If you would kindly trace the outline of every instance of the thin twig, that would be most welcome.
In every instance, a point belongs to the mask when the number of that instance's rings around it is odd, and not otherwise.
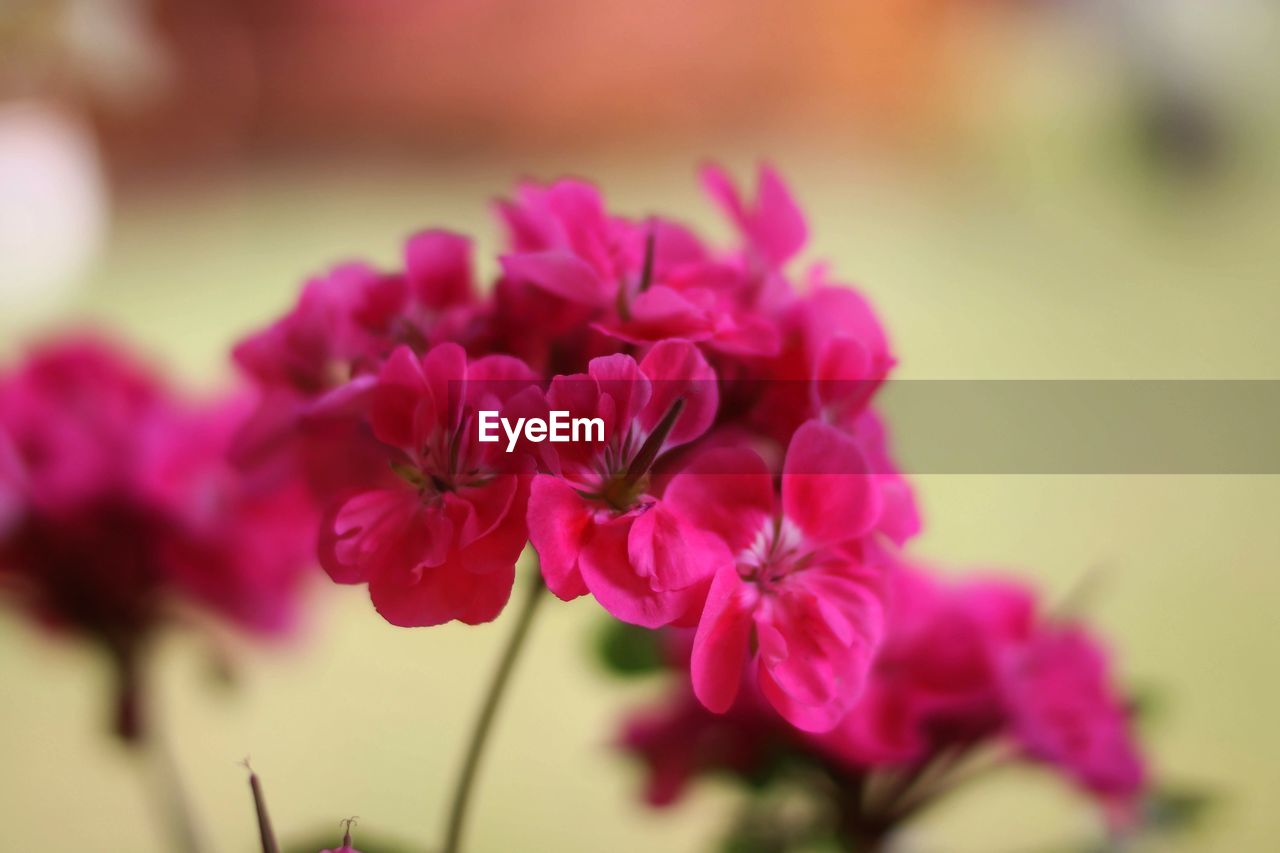
[[[250,774],[249,778],[250,786],[254,802],[263,853],[279,853],[279,846],[274,833],[267,807],[264,792],[259,778],[250,765],[247,757],[243,763]]]

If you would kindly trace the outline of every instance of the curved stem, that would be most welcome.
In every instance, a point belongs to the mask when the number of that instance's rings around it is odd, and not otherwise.
[[[203,849],[199,827],[179,767],[161,726],[149,718],[143,672],[147,657],[143,643],[135,639],[131,641],[108,642],[116,679],[113,728],[116,735],[132,750],[145,786],[157,812],[157,818],[164,824],[170,849],[183,853],[202,853]]]
[[[153,796],[162,819],[167,826],[173,849],[185,853],[201,853],[204,849],[192,807],[175,758],[161,734],[153,729],[142,746],[150,765],[149,772]]]
[[[511,675],[545,588],[539,573],[531,581],[516,624],[504,649],[471,734],[461,771],[454,789],[442,853],[458,853],[467,811],[479,764],[497,712]]]

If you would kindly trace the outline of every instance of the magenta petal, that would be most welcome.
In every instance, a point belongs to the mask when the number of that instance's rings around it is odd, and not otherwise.
[[[705,191],[729,218],[744,232],[747,228],[747,213],[741,198],[732,179],[725,170],[713,164],[707,164],[701,168],[699,177]]]
[[[656,285],[632,299],[629,319],[618,319],[599,324],[601,331],[625,341],[640,344],[672,338],[694,341],[704,340],[712,334],[714,324],[706,311],[669,287]]]
[[[772,607],[759,613],[756,620],[759,642],[759,680],[767,699],[792,723],[808,732],[830,730],[851,708],[863,691],[873,660],[883,640],[884,610],[878,569],[847,562],[828,554],[827,561],[794,578],[771,601]]]
[[[500,259],[505,274],[514,279],[528,282],[566,300],[593,306],[606,305],[613,297],[616,286],[602,281],[596,271],[583,260],[565,251],[550,250],[506,255]]]
[[[759,643],[758,655],[762,667],[791,698],[807,705],[818,705],[834,700],[838,684],[838,674],[836,668],[842,648],[829,626],[815,613],[811,603],[798,604],[775,601],[776,607],[762,610],[756,614],[756,626]]]
[[[876,366],[866,348],[861,342],[846,337],[838,337],[826,342],[818,356],[814,370],[814,383],[819,405],[824,409],[830,407],[845,417],[837,418],[837,422],[842,422],[861,411],[879,384],[880,377],[876,375]]]
[[[525,386],[535,383],[538,379],[532,370],[524,361],[509,355],[495,354],[474,359],[467,367],[468,401],[473,401],[482,396],[503,400],[523,390]]]
[[[538,475],[533,478],[527,513],[529,539],[539,556],[543,578],[553,593],[563,600],[567,601],[585,594],[587,589],[578,568],[579,559],[591,522],[590,509],[584,500],[562,480],[548,475]]]
[[[756,208],[756,220],[753,224],[753,236],[762,252],[777,265],[783,264],[802,249],[807,239],[807,228],[803,214],[782,179],[771,166],[763,166],[759,169]]]
[[[456,546],[463,547],[480,538],[485,536],[506,519],[510,512],[516,512],[523,518],[524,506],[515,506],[519,476],[512,474],[494,475],[488,482],[479,487],[464,487],[455,492],[446,492],[444,496],[446,511],[454,526]]]
[[[719,398],[716,375],[697,346],[686,341],[667,340],[654,344],[640,364],[640,371],[653,382],[653,395],[640,413],[639,423],[646,433],[652,431],[679,398],[683,401],[684,407],[663,446],[670,447],[686,443],[704,434],[715,419]]]
[[[420,626],[441,624],[453,620],[474,624],[491,621],[500,613],[509,598],[514,579],[514,570],[526,540],[523,518],[518,515],[508,517],[503,524],[466,547],[450,551],[439,563],[380,573],[369,580],[370,595],[377,610],[388,621],[399,626]],[[521,488],[520,503],[525,498]]]
[[[443,343],[433,347],[422,359],[422,371],[432,402],[431,410],[420,413],[420,420],[418,424],[419,436],[424,437],[433,431],[454,429],[459,425],[468,372],[466,352],[456,343]]]
[[[751,613],[756,595],[739,577],[734,566],[720,568],[713,580],[695,636],[690,665],[690,673],[695,694],[705,707],[717,713],[724,713],[731,707],[737,696],[748,654],[752,624]]]
[[[813,733],[824,733],[833,730],[847,715],[853,703],[852,699],[847,702],[839,701],[816,705],[808,705],[798,701],[779,687],[761,662],[757,670],[757,682],[761,691],[775,709],[790,723],[801,731]]]
[[[332,521],[322,532],[320,554],[322,563],[337,582],[371,581],[381,575],[412,572],[421,565],[440,562],[448,552],[452,538],[452,526],[446,517],[423,506],[414,489],[398,488],[365,492],[348,499],[332,517]]]
[[[673,512],[694,526],[717,534],[734,554],[750,546],[766,520],[774,515],[774,487],[766,462],[750,449],[726,448],[703,453],[671,480],[663,494],[663,503]]]
[[[594,525],[589,539],[581,552],[579,563],[582,578],[593,595],[605,610],[622,621],[648,628],[657,628],[673,623],[689,609],[691,598],[699,594],[699,589],[655,590],[647,577],[641,576],[631,564],[628,554],[628,537],[632,521],[629,516]]]
[[[362,415],[368,406],[378,382],[377,377],[369,375],[355,377],[349,381],[319,396],[302,408],[301,415],[304,420],[313,421],[319,419],[352,417]]]
[[[707,192],[737,226],[752,249],[772,266],[780,266],[800,251],[807,239],[807,228],[803,215],[783,181],[774,169],[768,166],[761,166],[758,171],[756,196],[753,206],[745,203],[730,177],[718,167],[708,166],[701,171],[702,183]]]
[[[606,435],[613,436],[617,430],[624,430],[630,425],[631,421],[650,401],[652,390],[650,381],[630,355],[615,354],[592,359],[588,368],[590,377],[598,387],[600,396],[611,399],[615,407],[612,413],[604,410],[603,402],[598,413],[606,419]]]
[[[428,307],[439,308],[465,302],[471,297],[471,241],[463,236],[442,230],[430,230],[411,236],[405,245],[405,271],[419,300]]]
[[[780,336],[776,324],[773,320],[746,314],[735,315],[725,314],[718,317],[713,336],[707,344],[717,351],[733,355],[748,356],[776,356],[781,348]]]
[[[423,422],[434,421],[434,403],[429,394],[418,357],[406,345],[395,349],[380,370],[376,384],[369,393],[370,405],[370,423],[375,436],[385,444],[407,450],[419,446],[425,433]]]
[[[514,558],[485,572],[473,572],[466,549],[451,555],[449,559],[439,565],[424,567],[420,571],[387,573],[371,579],[369,584],[370,596],[377,611],[390,623],[404,627],[439,625],[455,619],[473,624],[492,620],[497,616],[509,597],[514,578]]]
[[[648,579],[650,587],[656,591],[670,591],[684,589],[708,582],[719,568],[733,563],[728,549],[718,537],[685,524],[660,502],[634,520],[628,536],[628,556],[635,573]]]
[[[799,428],[792,437],[786,456],[782,481],[783,507],[785,515],[802,529],[807,537],[816,542],[834,542],[851,540],[864,535],[874,526],[880,516],[881,500],[865,459],[855,439],[832,426],[816,421],[808,421]]]

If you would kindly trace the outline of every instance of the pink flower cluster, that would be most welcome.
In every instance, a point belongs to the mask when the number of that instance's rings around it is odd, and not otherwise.
[[[731,706],[749,659],[753,680],[788,721],[809,731],[833,728],[858,695],[884,633],[885,555],[919,528],[911,493],[890,463],[871,399],[893,363],[885,335],[867,302],[854,289],[831,282],[825,268],[791,269],[808,235],[804,219],[778,175],[761,168],[755,199],[743,198],[721,171],[709,167],[704,184],[738,233],[734,247],[717,249],[672,219],[631,220],[608,212],[596,188],[576,180],[524,186],[497,207],[508,236],[496,282],[481,296],[465,238],[436,230],[409,239],[401,269],[386,272],[350,263],[308,283],[291,312],[237,346],[236,359],[262,389],[261,405],[236,448],[242,464],[305,478],[325,507],[319,557],[334,581],[367,584],[375,608],[391,623],[408,626],[490,621],[503,609],[525,541],[537,549],[546,585],[563,600],[590,594],[614,617],[639,626],[695,626],[694,681],[697,697],[715,711]],[[509,418],[558,410],[601,420],[604,439],[551,444],[522,439],[515,453],[478,440],[477,417],[487,409]]]
[[[1039,610],[1032,591],[1015,581],[993,578],[947,581],[916,566],[900,565],[893,573],[886,616],[887,633],[873,662],[865,687],[835,729],[819,734],[800,733],[771,711],[765,683],[743,692],[722,716],[710,713],[693,699],[688,637],[666,636],[667,665],[677,678],[667,699],[628,718],[620,737],[623,748],[641,758],[648,770],[647,800],[658,806],[675,802],[690,780],[715,771],[755,780],[784,761],[807,762],[828,774],[835,789],[866,785],[870,778],[923,779],[926,770],[959,766],[966,757],[1013,752],[1009,758],[1045,763],[1100,800],[1114,819],[1132,818],[1146,784],[1145,765],[1131,730],[1130,714],[1111,677],[1105,653],[1096,638],[1077,622],[1055,620]],[[887,801],[871,819],[891,821],[903,802]]]
[[[135,691],[139,654],[158,628],[201,610],[258,633],[280,633],[293,621],[299,585],[309,564],[315,511],[304,489],[290,484],[260,484],[245,478],[226,458],[232,436],[251,409],[251,400],[242,396],[211,404],[194,404],[178,398],[154,374],[118,350],[98,340],[74,337],[34,350],[24,362],[0,376],[0,584],[45,623],[85,635],[102,644],[119,669],[123,695]],[[132,706],[122,707],[121,732],[133,737],[137,723]]]
[[[327,508],[320,533],[320,560],[338,582],[367,584],[375,607],[388,621],[405,626],[485,622],[504,609],[525,541],[537,551],[546,587],[564,601],[589,594],[618,621],[686,637],[677,702],[634,724],[626,739],[654,768],[653,798],[665,801],[704,764],[749,773],[777,741],[850,771],[915,765],[1005,735],[1099,793],[1125,800],[1143,788],[1143,766],[1099,649],[1083,631],[1044,620],[1026,589],[1002,581],[949,586],[904,565],[900,549],[920,528],[911,489],[893,465],[873,398],[895,363],[884,332],[865,299],[818,265],[793,269],[808,234],[803,217],[778,176],[765,167],[749,200],[716,168],[704,172],[704,184],[738,235],[730,249],[711,247],[685,226],[663,218],[632,220],[608,213],[596,189],[577,180],[524,186],[497,207],[508,236],[493,286],[480,295],[464,238],[430,231],[408,241],[403,268],[389,273],[349,264],[309,283],[292,312],[241,344],[236,357],[264,391],[254,426],[240,438],[243,461],[306,478]],[[478,414],[488,409],[512,418],[562,411],[601,422],[603,437],[556,443],[520,438],[513,451],[479,441]]]

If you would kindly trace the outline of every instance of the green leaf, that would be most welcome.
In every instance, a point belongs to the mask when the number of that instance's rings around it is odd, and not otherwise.
[[[624,677],[634,677],[648,675],[661,671],[665,668],[665,657],[663,653],[661,636],[659,632],[631,625],[611,619],[603,624],[597,635],[596,650],[599,661],[613,674]]]
[[[1156,791],[1149,796],[1145,805],[1144,823],[1148,830],[1163,833],[1175,833],[1193,829],[1201,823],[1206,815],[1212,808],[1216,799],[1211,793],[1198,788],[1171,788],[1167,787]]]

